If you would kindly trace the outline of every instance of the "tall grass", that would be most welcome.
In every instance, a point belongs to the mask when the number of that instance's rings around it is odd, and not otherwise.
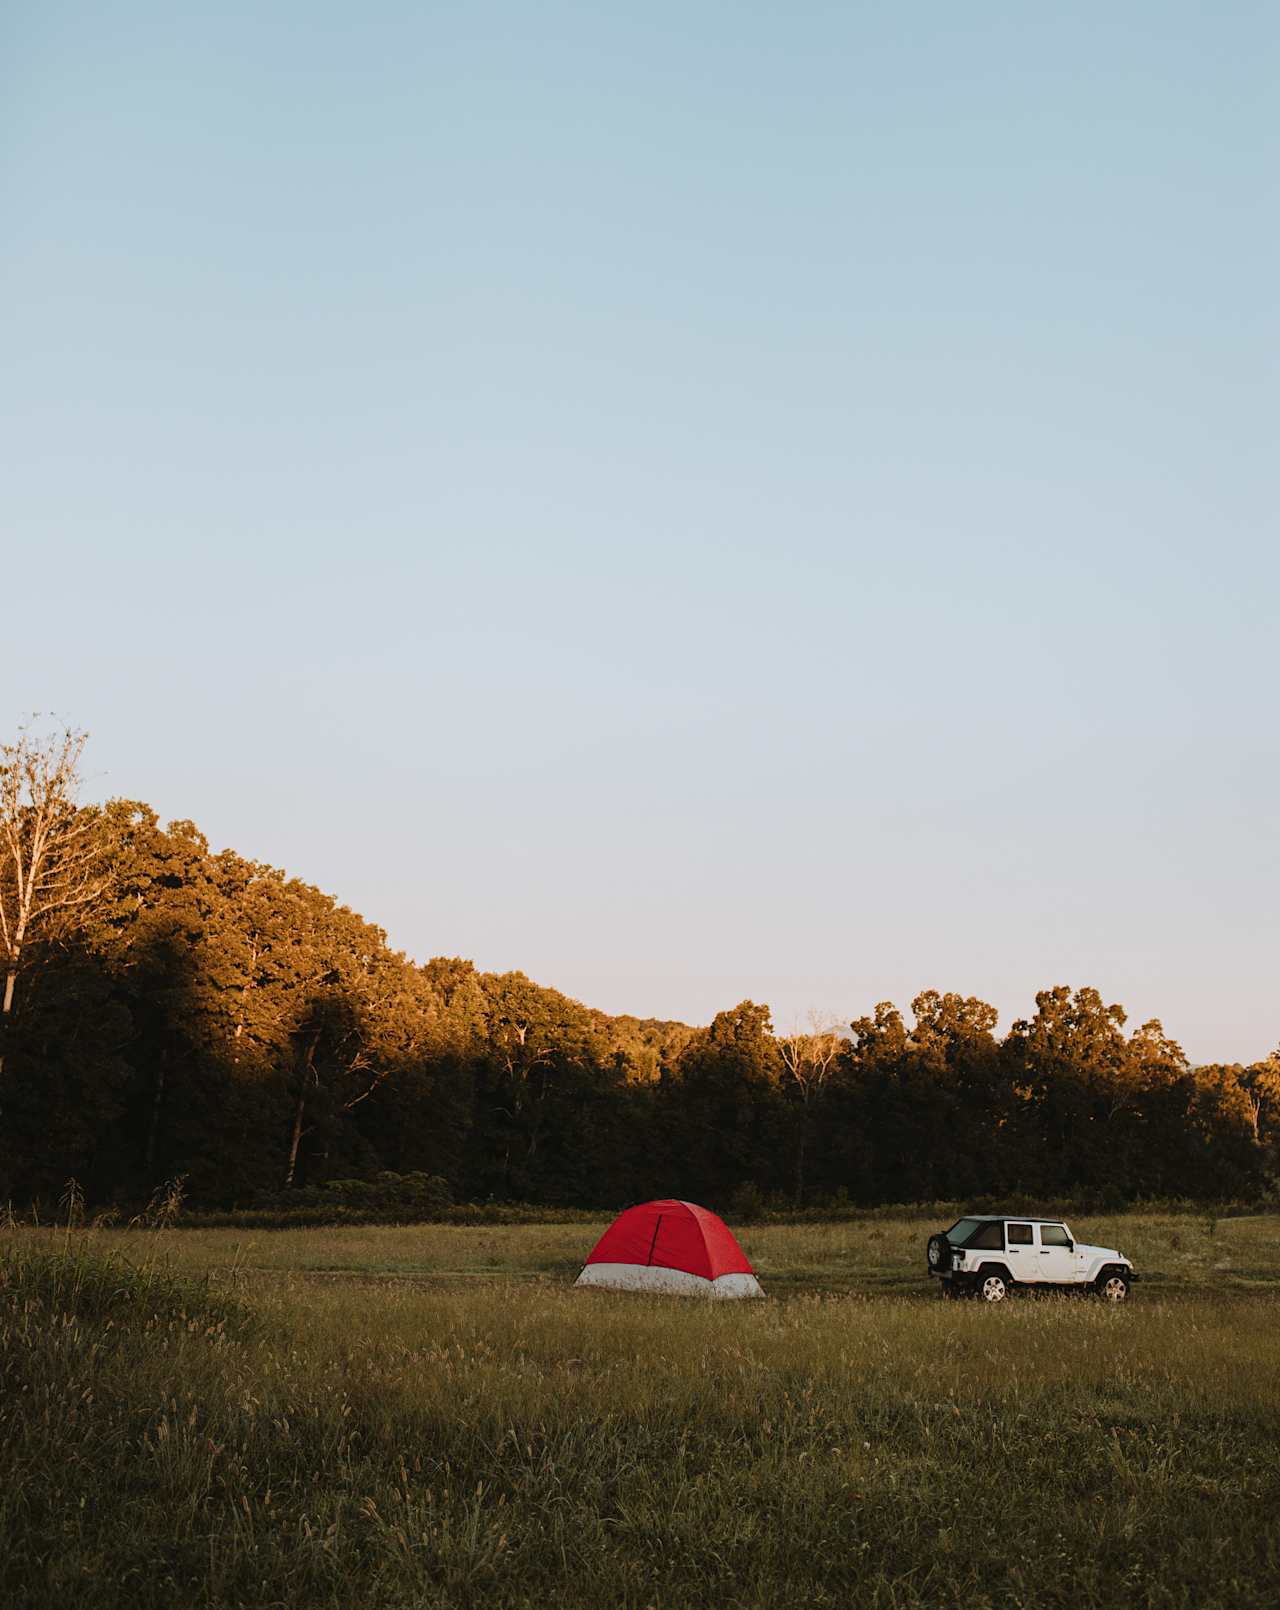
[[[565,1281],[504,1276],[449,1284],[256,1275],[229,1253],[221,1273],[199,1270],[181,1239],[183,1263],[141,1256],[136,1236],[40,1238],[0,1237],[0,1601],[7,1606],[371,1607],[472,1606],[953,1606],[1272,1605],[1279,1573],[1280,1303],[1272,1296],[1187,1295],[1116,1310],[1083,1301],[1045,1301],[995,1309],[882,1296],[799,1293],[782,1302],[722,1306],[572,1292]],[[820,1254],[808,1241],[791,1252],[793,1270]]]
[[[608,1221],[514,1227],[429,1225],[401,1226],[351,1226],[278,1230],[190,1229],[162,1239],[173,1266],[194,1270],[305,1271],[329,1276],[386,1275],[472,1283],[502,1275],[563,1279],[573,1277]],[[1078,1236],[1131,1255],[1142,1276],[1141,1293],[1234,1290],[1280,1290],[1280,1217],[1198,1218],[1189,1215],[1144,1213],[1070,1220]],[[923,1247],[929,1231],[947,1220],[877,1219],[856,1223],[748,1226],[737,1233],[768,1291],[775,1295],[813,1290],[913,1294],[927,1288]],[[157,1237],[137,1227],[101,1232],[100,1243],[137,1259],[152,1257]],[[52,1242],[62,1232],[41,1232]]]

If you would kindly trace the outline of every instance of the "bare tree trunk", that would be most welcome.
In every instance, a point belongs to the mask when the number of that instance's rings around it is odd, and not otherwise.
[[[801,1205],[804,1197],[807,1148],[811,1126],[813,1102],[820,1096],[842,1044],[841,1038],[829,1024],[825,1025],[816,1010],[809,1013],[811,1031],[807,1034],[797,1031],[780,1039],[778,1045],[783,1064],[799,1093],[801,1108],[796,1160],[795,1203]]]
[[[798,1149],[795,1196],[795,1203],[798,1208],[803,1205],[805,1173],[806,1147],[808,1137],[809,1117],[807,1102],[802,1105],[801,1124]]]
[[[315,1083],[314,1060],[319,1041],[318,1031],[308,1044],[304,1060],[304,1068],[300,1081],[292,1128],[287,1167],[284,1184],[286,1190],[292,1188],[295,1176],[297,1159],[303,1132],[306,1098],[309,1083]]]
[[[296,1163],[302,1135],[305,1110],[306,1088],[305,1079],[299,1089],[292,1130],[288,1161],[284,1184],[286,1189],[292,1188],[295,1174]]]
[[[244,1032],[248,1000],[254,984],[253,970],[256,966],[259,955],[256,934],[250,943],[250,958],[251,970],[241,990],[238,1005],[238,1013],[233,1038],[237,1043],[232,1058],[233,1064],[239,1064],[239,1042]]]
[[[14,945],[10,949],[4,987],[3,999],[0,1003],[0,1076],[3,1075],[7,1052],[7,1042],[12,1020],[13,1008],[23,936],[19,934]]]
[[[58,737],[42,738],[23,727],[15,744],[0,744],[0,965],[4,970],[4,989],[0,1009],[0,1074],[13,1015],[16,987],[26,940],[46,939],[75,923],[77,910],[97,900],[107,886],[97,834],[96,813],[78,810],[75,801],[85,734],[68,730]]]
[[[162,1056],[158,1066],[148,1126],[144,1166],[148,1181],[152,1175],[156,1150],[161,1112],[166,1081],[165,1061]]]
[[[546,1106],[548,1093],[547,1086],[547,1076],[544,1069],[541,1080],[538,1095],[532,1102],[532,1123],[526,1153],[525,1164],[526,1168],[531,1167],[540,1141],[542,1122]]]

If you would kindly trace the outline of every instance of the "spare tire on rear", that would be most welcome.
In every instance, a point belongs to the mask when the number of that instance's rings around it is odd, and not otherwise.
[[[929,1237],[927,1248],[928,1265],[931,1271],[941,1273],[950,1269],[952,1262],[952,1249],[948,1238],[940,1233]]]

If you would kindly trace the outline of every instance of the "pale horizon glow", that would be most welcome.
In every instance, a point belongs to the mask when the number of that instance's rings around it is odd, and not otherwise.
[[[1259,4],[1055,8],[646,6],[277,5],[50,4],[7,15],[1,75],[0,581],[6,631],[0,730],[41,709],[89,730],[87,797],[133,797],[338,896],[420,961],[441,953],[528,975],[603,1010],[703,1023],[746,996],[767,1003],[783,1031],[815,1009],[841,1022],[930,988],[982,996],[1009,1026],[1050,985],[1095,986],[1136,1024],[1156,1016],[1196,1061],[1256,1061],[1280,1043],[1275,468],[1277,13]]]

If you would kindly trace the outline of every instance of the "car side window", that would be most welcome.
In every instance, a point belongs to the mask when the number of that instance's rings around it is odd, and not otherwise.
[[[998,1221],[985,1223],[976,1231],[968,1244],[972,1248],[984,1250],[1004,1250],[1003,1225]]]
[[[1041,1245],[1047,1247],[1066,1247],[1071,1245],[1065,1226],[1053,1224],[1042,1224],[1040,1228],[1040,1235]]]
[[[1009,1246],[1030,1246],[1033,1240],[1032,1229],[1030,1224],[1010,1223],[1006,1226]]]

